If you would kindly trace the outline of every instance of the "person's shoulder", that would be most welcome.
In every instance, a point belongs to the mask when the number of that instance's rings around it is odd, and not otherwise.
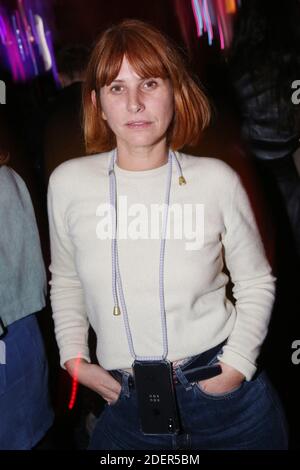
[[[5,164],[0,166],[0,174],[1,178],[17,179],[21,179],[21,178],[15,170],[13,170],[13,168],[8,165]]]
[[[62,184],[65,185],[69,183],[73,185],[87,177],[93,174],[96,170],[101,176],[101,171],[103,175],[108,166],[108,160],[111,152],[105,152],[73,158],[69,159],[57,166],[51,174],[49,180],[49,184],[54,185],[58,185]]]
[[[0,166],[0,175],[2,188],[5,184],[7,188],[9,187],[13,188],[15,187],[22,188],[26,188],[25,182],[24,181],[22,177],[11,167],[7,165],[4,165]]]
[[[186,168],[191,170],[196,173],[199,178],[212,178],[214,182],[228,181],[229,183],[236,180],[237,176],[236,172],[230,165],[220,158],[204,156],[201,155],[197,156],[184,153],[180,152],[177,152],[178,157],[181,164]]]
[[[27,186],[25,182],[21,176],[10,166],[6,165],[2,165],[0,168],[0,182],[1,204],[3,211],[6,208],[11,208],[15,204],[21,204],[23,208],[31,202],[31,197]]]

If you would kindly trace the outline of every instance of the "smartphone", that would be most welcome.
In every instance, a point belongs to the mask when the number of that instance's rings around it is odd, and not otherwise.
[[[143,361],[135,360],[132,366],[134,375],[135,384],[141,427],[141,431],[145,434],[149,435],[164,434],[177,434],[180,430],[180,422],[174,387],[172,373],[172,365],[168,360],[148,361]]]

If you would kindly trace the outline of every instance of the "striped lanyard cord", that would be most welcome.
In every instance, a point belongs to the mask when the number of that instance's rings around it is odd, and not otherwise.
[[[165,360],[168,353],[168,344],[164,292],[164,271],[165,243],[167,228],[170,195],[172,175],[172,161],[175,160],[179,176],[179,185],[186,184],[180,165],[174,152],[170,149],[168,155],[168,168],[166,194],[164,208],[164,212],[160,250],[159,277],[159,292],[163,346],[163,356],[139,356],[135,354],[124,295],[119,265],[117,239],[117,204],[116,177],[114,167],[117,157],[117,148],[112,153],[109,166],[110,198],[110,205],[112,212],[112,224],[113,228],[112,245],[112,290],[114,302],[114,316],[120,316],[120,309],[118,299],[117,288],[119,293],[122,310],[124,314],[124,322],[130,353],[135,360],[148,361]]]

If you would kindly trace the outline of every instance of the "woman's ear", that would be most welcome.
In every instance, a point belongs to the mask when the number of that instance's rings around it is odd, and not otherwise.
[[[93,89],[91,92],[91,100],[94,107],[96,110],[97,106],[96,91]]]
[[[92,90],[91,93],[91,98],[94,108],[97,109],[97,99],[96,90]],[[102,119],[107,120],[106,116],[104,112],[105,111],[101,111],[101,113]]]
[[[91,97],[92,103],[95,109],[97,109],[97,102],[96,91],[93,89],[91,93]],[[104,120],[107,120],[107,118],[104,112],[105,111],[101,111],[101,115]]]

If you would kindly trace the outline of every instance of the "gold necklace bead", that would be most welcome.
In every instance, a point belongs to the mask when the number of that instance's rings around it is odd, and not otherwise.
[[[114,316],[119,316],[121,313],[120,308],[118,306],[114,306],[113,313]]]

